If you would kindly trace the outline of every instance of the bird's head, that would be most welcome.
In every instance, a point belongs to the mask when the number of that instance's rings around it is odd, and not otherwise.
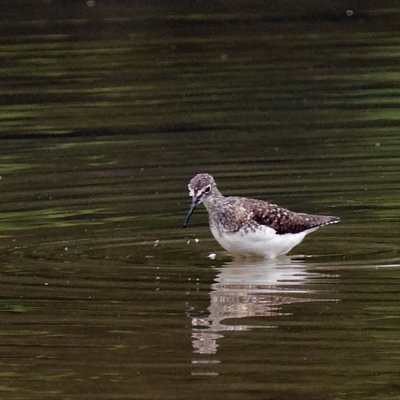
[[[206,173],[202,173],[197,175],[193,177],[188,185],[189,195],[191,198],[191,204],[183,225],[183,228],[187,226],[191,216],[197,206],[203,202],[207,197],[211,196],[216,189],[216,184],[214,178],[210,175]]]

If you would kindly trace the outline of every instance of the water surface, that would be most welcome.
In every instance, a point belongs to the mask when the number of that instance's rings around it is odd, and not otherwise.
[[[189,399],[397,399],[399,395],[399,178],[400,141],[399,136],[398,10],[383,2],[379,8],[367,3],[352,14],[334,3],[330,8],[312,5],[288,9],[253,3],[245,10],[235,3],[211,7],[207,2],[195,9],[176,5],[73,3],[44,2],[40,10],[23,1],[17,7],[4,5],[0,43],[2,106],[0,110],[1,246],[0,285],[1,338],[0,391],[3,399]],[[188,229],[181,228],[189,202],[185,185],[194,174],[205,171],[214,175],[222,192],[270,200],[298,211],[341,216],[342,222],[312,234],[288,256],[272,262],[234,260],[211,238],[204,209],[197,210]]]

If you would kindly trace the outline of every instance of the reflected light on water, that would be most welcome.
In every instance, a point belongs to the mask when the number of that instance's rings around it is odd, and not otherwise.
[[[305,282],[322,274],[307,271],[307,264],[287,257],[283,257],[276,260],[252,260],[236,259],[227,263],[221,268],[217,268],[218,272],[210,292],[210,302],[207,315],[192,317],[192,343],[194,353],[207,354],[215,354],[218,349],[218,341],[224,337],[223,333],[229,331],[244,331],[259,328],[276,328],[276,325],[269,323],[267,318],[273,316],[291,315],[283,307],[290,304],[320,301],[335,301],[335,299],[319,299],[316,295],[315,291],[304,287]]]
[[[387,2],[360,2],[352,11],[339,2],[261,2],[150,2],[40,1],[1,2],[1,138],[0,155],[1,195],[0,242],[1,338],[0,397],[10,399],[121,399],[184,400],[193,398],[220,399],[375,399],[398,400],[399,351],[399,217],[398,166],[400,146],[399,9]],[[209,232],[204,208],[192,220],[195,228],[184,233],[180,225],[187,210],[187,180],[200,171],[212,172],[224,193],[266,200],[300,211],[340,216],[343,223],[309,238],[297,248],[313,257],[281,259],[276,263],[209,260],[208,254],[219,251]]]

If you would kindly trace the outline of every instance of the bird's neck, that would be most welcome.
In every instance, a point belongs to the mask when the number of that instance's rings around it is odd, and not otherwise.
[[[203,202],[208,212],[211,212],[219,208],[221,202],[224,198],[224,197],[218,189],[214,189],[211,195],[208,196]]]

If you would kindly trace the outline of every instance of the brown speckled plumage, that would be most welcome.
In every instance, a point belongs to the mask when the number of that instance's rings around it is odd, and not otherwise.
[[[265,201],[240,197],[225,197],[223,200],[218,202],[221,207],[219,208],[217,204],[213,207],[209,208],[209,223],[220,225],[227,231],[234,232],[243,228],[251,230],[256,229],[258,225],[265,225],[275,230],[277,234],[298,233],[305,230],[338,222],[338,218],[329,216],[313,215],[301,213],[297,213]]]
[[[323,226],[339,222],[340,218],[332,216],[314,215],[294,212],[271,203],[265,201],[235,196],[225,197],[220,193],[213,177],[208,174],[197,174],[190,182],[188,186],[190,195],[192,198],[192,204],[184,224],[186,226],[192,213],[197,205],[203,202],[207,209],[209,216],[209,223],[212,231],[217,240],[220,236],[232,234],[238,232],[242,236],[250,232],[256,232],[265,227],[272,228],[276,235],[297,234],[304,232],[307,233]]]

